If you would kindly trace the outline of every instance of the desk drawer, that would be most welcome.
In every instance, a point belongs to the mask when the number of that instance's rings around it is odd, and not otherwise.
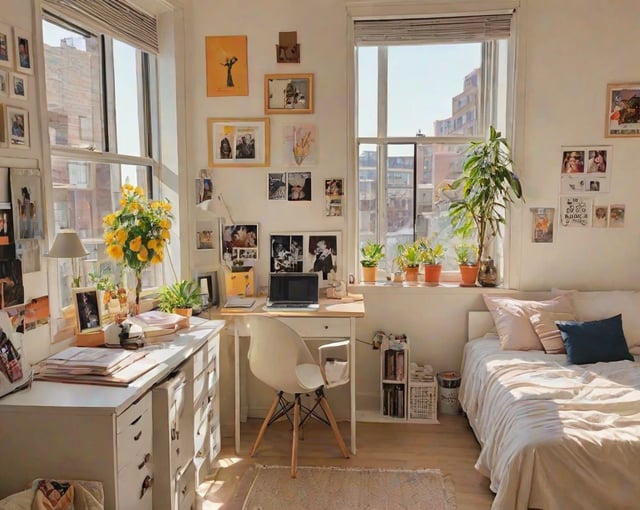
[[[119,434],[131,427],[136,425],[134,424],[139,421],[143,415],[151,409],[152,401],[151,393],[148,392],[145,396],[133,404],[117,417],[116,421],[117,423],[117,434]]]
[[[286,317],[282,317],[278,319],[292,328],[302,337],[305,338],[349,338],[350,334],[350,319],[346,318],[316,318],[302,317],[298,318]]]

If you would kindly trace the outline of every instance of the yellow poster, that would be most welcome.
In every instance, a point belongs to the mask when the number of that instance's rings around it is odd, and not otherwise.
[[[207,92],[207,97],[236,96],[248,96],[247,36],[207,36],[205,40]]]

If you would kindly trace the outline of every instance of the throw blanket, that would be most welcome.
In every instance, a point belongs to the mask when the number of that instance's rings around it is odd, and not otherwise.
[[[33,482],[31,489],[12,495],[0,501],[0,510],[104,510],[104,497],[102,483],[93,481],[63,481],[38,479]]]

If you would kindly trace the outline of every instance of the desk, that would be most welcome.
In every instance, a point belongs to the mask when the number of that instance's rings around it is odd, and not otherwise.
[[[242,318],[248,315],[263,315],[277,317],[298,332],[302,338],[324,338],[328,339],[343,338],[349,338],[350,342],[350,449],[352,453],[356,454],[356,395],[355,391],[356,365],[356,339],[355,334],[356,328],[355,319],[365,315],[364,301],[356,301],[348,303],[338,300],[324,299],[320,301],[320,309],[316,311],[264,311],[265,298],[257,298],[255,304],[251,309],[233,308],[222,308],[219,313],[226,319],[233,320],[234,329],[235,397],[235,451],[240,452],[240,336],[247,336],[243,323]]]

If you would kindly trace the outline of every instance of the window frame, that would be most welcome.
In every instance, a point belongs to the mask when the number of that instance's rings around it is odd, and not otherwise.
[[[360,171],[359,161],[361,145],[374,145],[378,151],[377,166],[378,219],[375,231],[375,241],[385,244],[387,220],[386,203],[386,174],[387,146],[394,144],[415,144],[414,148],[421,144],[437,144],[441,145],[466,144],[472,141],[484,139],[490,125],[497,125],[500,130],[507,133],[507,138],[513,138],[514,128],[514,112],[516,71],[515,60],[517,42],[515,27],[516,14],[514,5],[512,12],[512,25],[510,35],[507,39],[506,51],[498,52],[499,39],[487,41],[476,41],[482,44],[481,81],[491,84],[494,95],[488,97],[486,90],[479,89],[479,105],[484,106],[477,113],[478,136],[426,136],[421,133],[414,137],[387,137],[385,130],[387,119],[386,105],[388,96],[387,72],[388,52],[384,46],[375,46],[378,48],[377,137],[366,136],[358,137],[358,46],[354,36],[354,24],[357,19],[370,19],[376,17],[370,15],[362,16],[362,11],[368,11],[367,7],[354,7],[348,8],[350,16],[350,37],[353,44],[353,54],[349,64],[351,81],[352,101],[349,111],[350,115],[348,128],[353,135],[353,144],[349,148],[351,152],[349,176],[353,179],[353,198],[354,206],[350,214],[354,220],[352,224],[352,241],[349,246],[350,252],[350,274],[359,275],[359,253],[361,238],[359,183]],[[504,255],[508,242],[508,228],[496,248],[496,254],[502,263],[500,271],[503,276],[503,285],[508,285],[506,269],[508,261]],[[445,282],[460,281],[459,271],[443,271],[441,281]],[[497,83],[498,71],[500,64],[505,64],[503,71],[506,78],[506,84]],[[417,215],[415,211],[418,189],[417,180],[414,189],[414,239],[417,222]],[[498,105],[497,92],[499,86],[505,98],[503,106]],[[414,149],[414,180],[417,174],[415,153]],[[360,281],[356,275],[353,281]],[[386,16],[393,18],[393,13]],[[421,16],[413,14],[413,18]],[[389,252],[388,257],[394,257]],[[499,124],[497,119],[501,116]]]

